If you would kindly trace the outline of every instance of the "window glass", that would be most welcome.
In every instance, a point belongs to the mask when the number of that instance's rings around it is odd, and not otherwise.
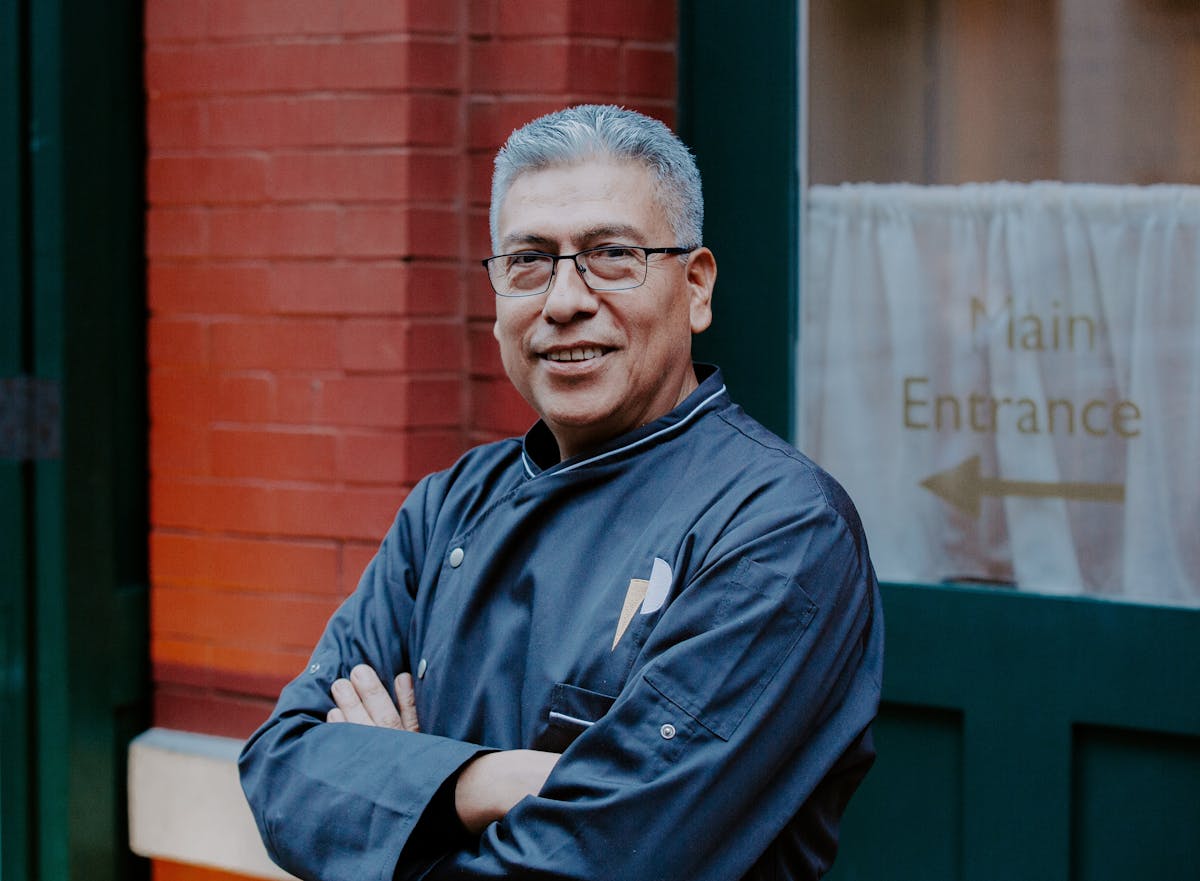
[[[1027,590],[1200,606],[1200,3],[1177,0],[810,0],[808,14],[808,157],[798,385],[801,447],[844,482],[861,509],[880,576],[889,581],[982,583]]]

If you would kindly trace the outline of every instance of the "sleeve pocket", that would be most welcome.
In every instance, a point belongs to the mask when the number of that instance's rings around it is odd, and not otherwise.
[[[557,683],[552,690],[547,722],[548,726],[539,748],[561,753],[584,731],[600,719],[612,706],[616,698],[565,683]]]
[[[707,628],[666,652],[646,667],[643,676],[654,689],[722,740],[728,740],[802,636],[815,613],[816,605],[793,579],[767,567],[744,558],[720,594],[713,597]]]

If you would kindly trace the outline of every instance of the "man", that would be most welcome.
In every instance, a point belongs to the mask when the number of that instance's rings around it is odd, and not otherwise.
[[[816,466],[732,405],[718,371],[691,363],[691,338],[710,323],[716,259],[701,243],[702,204],[698,171],[688,150],[659,122],[615,107],[584,106],[553,113],[515,131],[496,159],[491,220],[495,256],[484,262],[497,297],[495,331],[507,375],[542,418],[525,437],[479,447],[414,488],[355,592],[332,618],[305,672],[285,688],[270,720],[250,739],[241,758],[242,781],[265,841],[278,863],[300,877],[327,881],[401,878],[738,879],[817,878],[833,860],[839,815],[873,759],[868,727],[878,707],[883,628],[877,587],[857,515],[841,488]]]

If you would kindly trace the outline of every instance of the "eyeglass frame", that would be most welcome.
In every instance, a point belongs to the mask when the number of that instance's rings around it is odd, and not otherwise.
[[[701,248],[700,244],[688,247],[648,247],[633,245],[606,245],[585,249],[577,253],[559,255],[538,251],[509,252],[484,258],[481,262],[488,276],[490,285],[497,296],[508,298],[521,298],[546,294],[553,285],[557,272],[558,262],[562,260],[571,260],[582,281],[589,289],[600,293],[633,290],[643,286],[648,277],[649,257],[654,254],[664,254],[681,255],[690,253]],[[597,289],[592,287],[588,282],[587,270],[576,259],[583,255],[606,250],[636,250],[643,251],[646,271],[639,283],[626,287]],[[492,277],[489,264],[498,259],[518,256],[533,256],[546,257],[552,259],[552,268],[545,287],[541,290],[527,293],[502,293],[496,289],[496,284]]]

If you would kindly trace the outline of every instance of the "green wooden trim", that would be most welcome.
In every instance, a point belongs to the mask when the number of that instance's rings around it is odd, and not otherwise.
[[[28,878],[30,859],[30,755],[28,635],[28,564],[25,513],[28,501],[26,465],[16,461],[0,461],[0,881]],[[15,0],[0,0],[0,379],[25,374],[27,354],[26,325],[27,246],[23,222],[27,208],[26,175],[23,133],[26,127],[23,10]]]
[[[989,881],[1016,878],[1062,881],[1078,877],[1126,877],[1119,873],[1080,875],[1077,864],[1090,851],[1138,852],[1138,843],[1105,842],[1084,828],[1091,818],[1128,810],[1154,824],[1189,825],[1200,812],[1191,789],[1183,800],[1160,784],[1156,798],[1133,807],[1098,803],[1087,788],[1089,751],[1114,739],[1130,746],[1123,772],[1134,776],[1188,774],[1187,781],[1200,777],[1200,703],[1195,697],[1200,678],[1200,611],[969,587],[885,585],[884,594],[888,649],[884,687],[885,708],[876,732],[879,763],[847,810],[844,846],[830,879],[866,878]],[[1156,852],[1140,853],[1145,878],[1185,878],[1189,869]],[[1144,755],[1164,755],[1162,768],[1146,767]],[[937,794],[938,804],[911,788],[915,783]],[[935,834],[921,828],[930,817],[939,826]],[[927,769],[918,781],[908,767]],[[938,763],[952,749],[954,761]]]
[[[684,0],[679,5],[679,133],[695,152],[704,183],[706,204],[705,241],[716,254],[719,268],[712,327],[696,341],[696,357],[721,364],[734,399],[756,418],[785,438],[792,434],[795,369],[796,308],[799,270],[799,169],[798,20],[800,4],[792,0],[770,0],[735,9],[718,0]]]
[[[145,864],[128,853],[124,801],[125,744],[146,722],[148,619],[146,577],[146,422],[144,397],[143,98],[141,67],[141,4],[127,0],[98,4],[81,0],[42,0],[28,5],[32,277],[33,375],[61,381],[63,450],[62,459],[32,463],[36,658],[36,878],[110,881],[145,876]]]

